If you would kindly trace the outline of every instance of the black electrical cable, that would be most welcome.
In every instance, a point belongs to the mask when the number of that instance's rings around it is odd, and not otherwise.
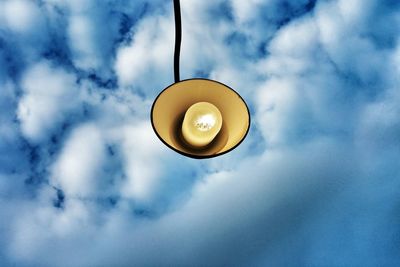
[[[179,82],[180,80],[180,70],[179,66],[180,60],[180,52],[181,46],[182,32],[181,17],[180,6],[180,2],[179,0],[175,0],[173,1],[174,5],[175,23],[175,41],[174,62],[174,74],[175,82]]]

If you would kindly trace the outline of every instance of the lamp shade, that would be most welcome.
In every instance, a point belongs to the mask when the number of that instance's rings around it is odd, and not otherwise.
[[[221,83],[211,80],[198,78],[185,80],[172,84],[161,92],[156,99],[153,104],[151,112],[151,120],[154,131],[161,141],[169,147],[177,152],[189,157],[196,158],[209,158],[221,155],[230,151],[239,145],[247,135],[250,125],[250,115],[249,110],[246,104],[239,94],[229,87]],[[213,126],[211,114],[218,114],[218,129],[213,132],[210,140],[205,146],[194,145],[189,141],[192,140],[182,133],[183,128],[188,133],[187,126],[200,130],[198,136],[194,135],[193,140],[203,140],[206,133],[200,131],[207,130]],[[212,108],[212,113],[203,115],[191,126],[191,122],[187,122],[189,116],[194,116],[186,114],[194,109],[204,113],[203,109]],[[209,123],[211,117],[211,124],[206,124],[202,121]]]

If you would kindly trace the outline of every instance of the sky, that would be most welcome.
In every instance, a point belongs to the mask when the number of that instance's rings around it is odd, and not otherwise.
[[[252,120],[249,134],[241,145],[231,152],[216,158],[201,160],[187,158],[166,147],[153,132],[150,120],[150,110],[155,97],[173,81],[174,18],[172,1],[72,0],[1,0],[0,9],[0,266],[256,266],[400,266],[400,1],[394,0],[181,0],[182,24],[181,78],[206,78],[223,82],[236,90],[248,103]]]

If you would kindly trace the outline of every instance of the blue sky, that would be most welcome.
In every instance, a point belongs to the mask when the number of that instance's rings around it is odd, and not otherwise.
[[[149,115],[152,102],[159,92],[173,82],[174,21],[172,1],[72,0],[2,0],[0,7],[0,266],[400,266],[400,2],[392,0],[248,0],[181,1],[183,28],[181,63],[181,78],[205,77],[225,83],[241,94],[248,104],[252,115],[251,131],[245,141],[232,152],[214,159],[198,160],[186,158],[165,147],[152,131]]]

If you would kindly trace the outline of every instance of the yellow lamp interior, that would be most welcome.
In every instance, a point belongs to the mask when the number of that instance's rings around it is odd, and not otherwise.
[[[162,92],[157,98],[152,108],[151,118],[154,130],[160,139],[171,148],[185,155],[197,158],[203,158],[216,156],[232,149],[238,145],[244,138],[248,131],[250,123],[250,117],[248,109],[242,98],[234,91],[225,85],[211,80],[203,79],[190,79],[173,84]]]

